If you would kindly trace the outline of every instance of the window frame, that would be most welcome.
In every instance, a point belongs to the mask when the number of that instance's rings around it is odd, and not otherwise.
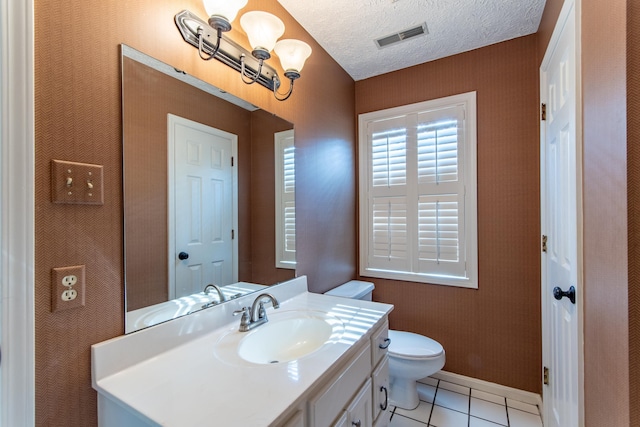
[[[465,93],[382,110],[359,114],[358,119],[358,160],[359,170],[358,174],[359,222],[359,276],[470,288],[478,289],[477,212],[477,120],[476,91]],[[369,147],[370,143],[368,128],[369,123],[443,109],[461,105],[464,109],[462,153],[457,154],[462,160],[459,165],[463,183],[464,211],[461,215],[464,219],[464,233],[459,238],[464,244],[460,251],[465,260],[466,272],[465,276],[448,276],[440,274],[429,274],[410,271],[396,271],[369,267],[370,225],[369,199],[370,171]],[[413,260],[418,245],[413,243],[410,256]],[[410,235],[408,241],[418,240]],[[413,166],[407,165],[407,171],[411,170]],[[416,270],[417,266],[409,269]],[[413,178],[417,181],[417,175]]]

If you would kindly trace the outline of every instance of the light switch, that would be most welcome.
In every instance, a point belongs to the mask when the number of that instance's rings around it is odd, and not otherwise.
[[[53,203],[82,204],[91,204],[104,205],[103,186],[103,166],[99,165],[57,160],[52,160],[51,165],[52,199]]]

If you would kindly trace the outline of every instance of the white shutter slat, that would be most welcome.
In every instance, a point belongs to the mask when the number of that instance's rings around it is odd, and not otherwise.
[[[284,249],[285,253],[292,253],[292,258],[288,261],[295,261],[295,252],[296,248],[295,244],[296,240],[296,234],[295,201],[288,201],[285,203],[284,214],[285,217],[284,222],[284,232],[285,236],[284,241]]]
[[[373,188],[380,187],[386,187],[406,185],[407,180],[406,169],[407,153],[406,155],[407,132],[406,125],[404,117],[397,117],[370,123],[369,122],[370,151],[371,179],[370,184]]]
[[[463,231],[461,225],[461,209],[460,196],[456,194],[437,194],[435,195],[423,195],[419,197],[418,208],[418,258],[421,272],[436,271],[440,274],[448,274],[457,275],[464,274],[464,262],[460,252],[460,236]]]
[[[371,221],[370,252],[369,263],[372,267],[386,269],[406,268],[408,261],[409,252],[407,230],[407,197],[376,197],[372,199],[371,214]]]
[[[295,159],[294,152],[295,148],[293,146],[289,146],[284,148],[284,164],[284,192],[290,194],[295,194]]]
[[[371,150],[372,150],[372,185],[375,187],[387,187],[395,185],[402,185],[406,184],[406,128],[401,128],[373,134]]]
[[[457,195],[440,195],[436,196],[422,196],[419,200],[419,255],[420,259],[428,260],[438,262],[456,262],[459,260],[458,249],[458,210]]]
[[[462,127],[463,110],[459,107],[452,107],[439,110],[426,112],[418,114],[417,139],[418,161],[418,183],[432,183],[455,182],[460,179],[459,174],[459,145],[463,142],[460,137]]]

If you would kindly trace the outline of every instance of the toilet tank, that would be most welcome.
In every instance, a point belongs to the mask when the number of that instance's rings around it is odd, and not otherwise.
[[[374,284],[370,282],[356,280],[352,280],[328,291],[324,293],[327,295],[371,301],[372,299],[372,292],[374,289]]]

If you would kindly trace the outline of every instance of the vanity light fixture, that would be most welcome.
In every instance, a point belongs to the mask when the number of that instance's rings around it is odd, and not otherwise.
[[[306,59],[311,55],[311,47],[303,41],[288,39],[278,41],[285,29],[283,22],[277,17],[269,13],[261,11],[250,11],[241,16],[240,24],[247,35],[252,49],[251,53],[240,45],[222,34],[232,28],[231,24],[241,8],[245,6],[248,0],[204,0],[205,8],[210,17],[207,24],[190,11],[185,10],[175,15],[175,22],[185,41],[197,48],[200,57],[204,60],[216,59],[240,72],[242,81],[247,84],[258,83],[272,91],[277,100],[284,101],[292,95],[294,81],[299,78]],[[280,59],[284,75],[290,81],[289,90],[285,92],[280,92],[281,81],[275,69],[264,62],[270,58],[272,49]]]

